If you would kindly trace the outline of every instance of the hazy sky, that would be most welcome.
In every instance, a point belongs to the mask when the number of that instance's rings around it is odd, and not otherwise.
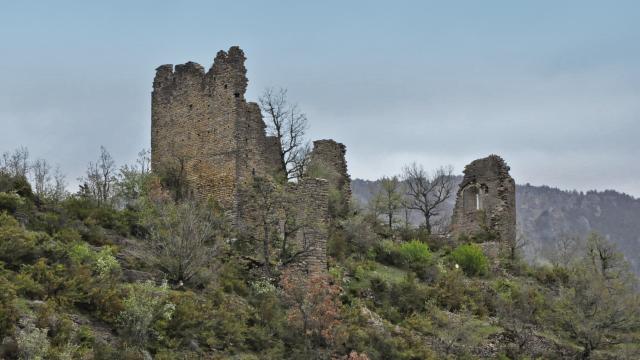
[[[132,162],[139,149],[150,147],[150,92],[155,68],[160,64],[196,61],[208,68],[218,50],[239,44],[246,52],[249,81],[248,100],[255,100],[266,86],[283,86],[310,117],[310,138],[333,138],[346,144],[351,177],[372,178],[399,172],[403,164],[416,160],[429,168],[451,163],[458,173],[471,160],[496,152],[507,160],[518,183],[546,184],[566,189],[616,189],[640,197],[640,1],[632,1],[366,1],[100,1],[0,1],[0,152],[27,145],[33,157],[43,157],[61,166],[71,180],[81,175],[88,162],[97,156],[99,145],[106,146],[118,163]]]

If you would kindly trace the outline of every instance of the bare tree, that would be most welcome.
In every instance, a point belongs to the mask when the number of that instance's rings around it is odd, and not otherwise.
[[[410,165],[404,167],[403,172],[403,178],[406,185],[408,200],[408,209],[417,210],[421,212],[425,221],[425,227],[428,233],[431,234],[432,226],[431,222],[432,218],[438,215],[441,205],[450,197],[453,187],[452,176],[453,170],[451,166],[437,168],[431,175],[424,168],[414,162]]]
[[[61,171],[59,166],[56,166],[53,175],[53,182],[52,187],[50,193],[50,198],[53,202],[57,202],[65,198],[67,194],[66,186],[67,186],[66,178],[65,174]]]
[[[29,152],[27,148],[21,146],[15,150],[11,153],[7,152],[3,153],[2,158],[3,163],[2,166],[2,171],[12,176],[20,177],[25,177],[28,175],[29,167]]]
[[[126,164],[120,167],[117,177],[118,181],[116,185],[117,189],[116,190],[118,201],[121,206],[131,206],[139,199],[144,190],[145,180],[150,172],[149,163],[150,165],[149,150],[143,149],[138,153],[138,157],[136,161],[136,165],[128,165]]]
[[[606,254],[607,262],[600,261],[600,250],[588,249],[584,259],[571,270],[568,284],[559,288],[559,295],[554,304],[554,311],[549,313],[550,320],[554,322],[580,345],[583,347],[581,359],[591,359],[595,350],[607,348],[628,341],[625,335],[633,334],[640,326],[640,296],[637,292],[637,280],[624,264],[622,255],[611,251],[611,247],[604,242],[602,238],[593,238],[588,241],[600,241],[599,245],[588,244],[588,246],[607,247]],[[612,267],[614,263],[618,264]]]
[[[150,234],[150,261],[164,271],[171,280],[177,282],[188,281],[202,269],[209,264],[216,252],[218,243],[216,235],[222,220],[214,217],[214,212],[192,200],[185,200],[177,204],[170,201],[157,203],[153,207],[153,211],[147,215],[145,222]]]
[[[507,247],[509,258],[509,260],[514,261],[519,257],[522,250],[529,243],[528,239],[522,232],[518,232],[514,240],[507,243]]]
[[[150,172],[151,153],[149,149],[142,149],[138,154],[138,159],[137,157],[136,162],[138,166],[138,172],[143,175],[149,174]]]
[[[33,173],[33,181],[35,189],[35,193],[40,199],[46,196],[51,186],[51,167],[45,159],[38,159],[32,164],[31,168]]]
[[[376,214],[382,214],[386,219],[386,223],[388,228],[389,234],[393,231],[394,217],[403,206],[403,202],[402,185],[397,176],[389,177],[384,176],[380,181],[381,183],[381,188],[375,196],[373,200],[376,208]]]
[[[600,273],[600,275],[607,279],[618,278],[619,276],[626,268],[627,263],[622,254],[617,251],[615,244],[608,241],[603,237],[596,233],[591,233],[587,239],[587,256],[591,263],[595,271]]]
[[[270,135],[277,137],[281,145],[280,152],[280,157],[281,163],[286,175],[287,180],[301,176],[303,167],[306,164],[309,147],[304,138],[308,125],[307,117],[299,108],[296,104],[290,104],[287,99],[287,90],[282,88],[277,89],[271,88],[266,88],[259,100],[261,109],[267,120],[267,130]]]
[[[113,186],[116,181],[116,170],[114,160],[104,146],[100,146],[100,154],[97,162],[90,162],[87,169],[86,178],[80,178],[79,180],[84,183],[81,187],[81,191],[86,193],[100,203],[106,204],[110,198],[113,192]]]
[[[578,258],[580,245],[582,242],[579,236],[572,236],[565,234],[561,234],[557,239],[551,249],[551,252],[549,256],[550,260],[554,266],[559,267],[557,266],[567,267]]]

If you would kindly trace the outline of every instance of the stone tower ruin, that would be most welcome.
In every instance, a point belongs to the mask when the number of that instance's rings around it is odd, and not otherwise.
[[[324,139],[322,140],[317,140],[313,142],[313,149],[310,155],[308,170],[311,176],[316,176],[328,179],[330,187],[341,193],[341,202],[335,205],[339,207],[338,212],[348,209],[349,203],[351,196],[351,180],[347,170],[346,156],[346,146],[331,139]]]
[[[516,231],[515,182],[509,174],[510,168],[502,158],[496,155],[491,155],[485,158],[476,160],[466,166],[464,172],[464,177],[458,190],[452,220],[452,236],[456,239],[463,235],[472,237],[482,234],[493,236],[496,241],[503,244],[515,241]]]
[[[227,52],[219,51],[210,69],[206,72],[201,65],[191,62],[181,65],[162,65],[156,69],[152,95],[151,150],[152,169],[157,174],[172,177],[184,182],[189,195],[201,200],[213,200],[233,216],[235,226],[242,231],[252,228],[252,213],[255,209],[246,192],[257,177],[275,183],[283,179],[284,171],[280,157],[280,141],[275,137],[266,135],[264,122],[258,104],[244,100],[247,84],[244,52],[238,47],[231,47]],[[309,164],[328,170],[321,174],[307,174],[296,183],[288,183],[284,187],[288,199],[275,213],[283,212],[285,207],[293,210],[302,226],[295,235],[296,240],[309,252],[300,262],[309,271],[322,271],[327,268],[326,251],[329,216],[329,191],[334,188],[340,190],[346,205],[351,194],[345,158],[346,147],[332,140],[315,141]]]
[[[244,52],[238,47],[231,47],[228,52],[220,51],[215,58],[212,66],[206,73],[201,65],[191,62],[181,65],[162,65],[156,69],[152,95],[151,156],[152,167],[156,173],[171,172],[182,175],[191,194],[200,199],[212,198],[221,206],[237,215],[240,204],[240,186],[250,180],[252,176],[272,176],[282,171],[279,159],[279,141],[274,137],[266,136],[264,123],[258,104],[244,100],[247,83]]]

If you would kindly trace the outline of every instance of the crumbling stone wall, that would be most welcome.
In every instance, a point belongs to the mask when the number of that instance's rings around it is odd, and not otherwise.
[[[452,236],[457,240],[462,234],[471,236],[486,231],[496,236],[496,241],[503,244],[515,241],[516,231],[515,182],[509,174],[510,168],[502,158],[496,155],[491,155],[485,158],[476,160],[465,167],[463,180],[458,190],[452,220]]]
[[[287,187],[287,191],[290,195],[290,204],[293,208],[298,222],[302,225],[295,235],[296,244],[299,249],[303,249],[308,248],[308,250],[302,257],[298,264],[304,270],[311,273],[316,273],[326,271],[327,265],[327,248],[329,213],[328,210],[328,200],[329,184],[327,180],[315,178],[305,178],[296,183],[289,183]]]
[[[351,180],[347,169],[346,156],[346,146],[331,139],[318,140],[313,142],[313,149],[311,153],[308,168],[308,172],[310,176],[321,177],[327,179],[332,187],[336,189],[341,193],[342,203],[337,205],[343,210],[347,209],[351,198]]]
[[[241,231],[255,232],[258,209],[251,199],[252,185],[258,177],[275,186],[283,179],[284,171],[280,159],[280,143],[277,138],[265,134],[265,125],[258,104],[245,101],[247,82],[244,53],[239,47],[231,47],[228,52],[219,51],[207,73],[201,65],[191,62],[181,65],[163,65],[157,68],[152,91],[151,158],[153,171],[162,174],[167,171],[180,171],[191,194],[198,199],[213,199],[234,215],[236,228]],[[285,184],[285,190],[289,195],[279,209],[274,208],[274,216],[284,213],[284,205],[292,208],[300,223],[305,224],[294,235],[299,248],[308,248],[299,264],[308,271],[326,271],[327,226],[329,215],[329,189],[331,184],[341,191],[347,201],[351,194],[349,177],[344,156],[346,151],[344,146],[332,140],[315,141],[311,162],[330,170],[329,181],[308,176],[296,183]]]
[[[237,47],[231,47],[228,52],[220,51],[215,58],[212,67],[206,73],[201,65],[191,62],[181,65],[163,65],[157,68],[152,91],[152,121],[151,146],[152,168],[159,173],[168,169],[183,167],[187,186],[194,196],[201,198],[212,197],[224,208],[235,214],[240,214],[239,188],[255,175],[272,176],[283,170],[273,159],[278,157],[280,143],[265,135],[265,125],[259,108],[256,103],[246,101],[244,97],[247,85],[244,51]]]

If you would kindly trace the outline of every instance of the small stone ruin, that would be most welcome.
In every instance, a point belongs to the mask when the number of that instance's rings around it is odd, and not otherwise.
[[[456,201],[453,213],[451,230],[453,238],[457,240],[462,236],[475,237],[495,241],[502,245],[515,242],[516,229],[515,182],[509,174],[510,168],[502,158],[496,155],[491,155],[485,158],[476,160],[466,166],[464,172],[464,177],[457,192]]]

